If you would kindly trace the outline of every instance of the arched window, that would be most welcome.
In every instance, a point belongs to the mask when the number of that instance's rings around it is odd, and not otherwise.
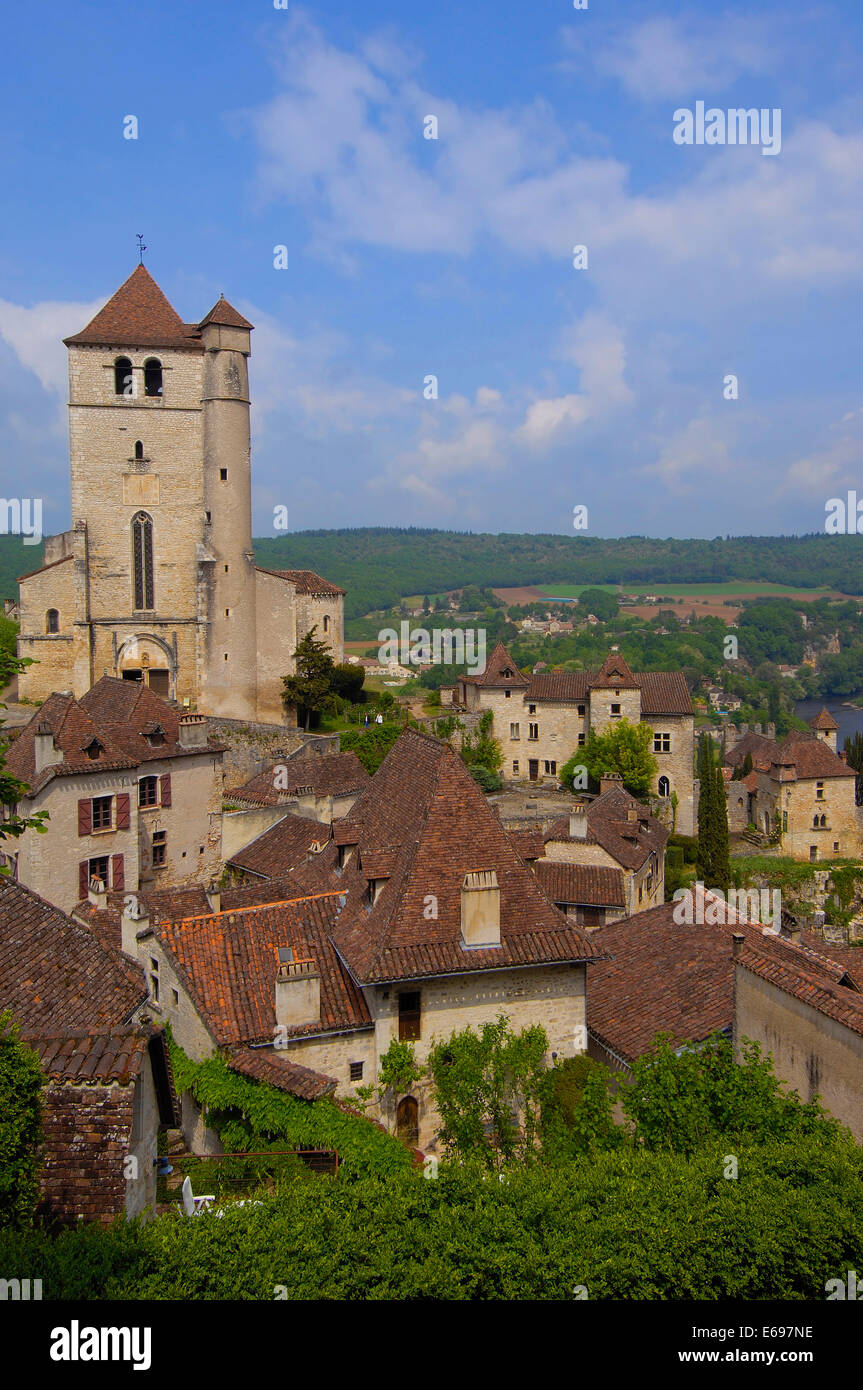
[[[146,361],[144,365],[145,393],[147,397],[162,397],[163,379],[161,362],[154,357]]]
[[[53,608],[49,608],[46,613],[46,626],[45,630],[47,634],[55,634],[59,632],[59,611]]]
[[[115,360],[114,369],[114,389],[116,395],[129,396],[134,395],[132,364],[128,357],[119,357]]]
[[[660,776],[658,783],[658,793],[660,797],[668,797],[670,793],[670,782],[668,776]]]
[[[154,608],[153,566],[152,519],[146,512],[138,512],[132,520],[132,556],[134,609],[139,610],[149,610]]]
[[[819,824],[819,819],[817,813],[813,819],[813,828],[817,828]]]
[[[396,1119],[396,1131],[398,1136],[405,1144],[414,1147],[418,1144],[419,1135],[418,1114],[418,1102],[414,1097],[408,1096],[402,1099],[397,1106]]]
[[[144,456],[142,440],[136,440],[134,448],[134,456],[136,460],[143,460]]]
[[[323,622],[323,630],[326,635],[330,630],[330,619],[329,615],[324,615]]]
[[[820,825],[825,828],[827,823],[826,819],[826,815],[822,813],[820,820]]]

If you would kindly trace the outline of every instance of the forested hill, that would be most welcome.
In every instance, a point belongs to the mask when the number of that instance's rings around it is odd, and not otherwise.
[[[305,532],[254,541],[257,562],[272,568],[310,568],[347,589],[346,617],[392,606],[407,594],[432,594],[469,584],[490,587],[558,583],[613,584],[695,582],[713,583],[747,580],[816,588],[823,585],[850,594],[863,594],[863,537],[817,534],[798,537],[734,537],[707,541],[635,537],[608,539],[555,535],[491,534],[415,529],[370,528]]]
[[[644,538],[601,539],[581,536],[465,533],[426,529],[367,528],[302,532],[254,541],[257,563],[272,568],[309,568],[347,589],[346,615],[352,617],[393,605],[408,594],[433,594],[468,584],[491,587],[557,583],[612,584],[695,582],[713,583],[747,580],[816,588],[820,585],[863,596],[863,537],[819,534],[797,537],[734,537],[709,541]],[[17,597],[17,576],[40,567],[42,546],[24,546],[20,537],[0,534],[0,597]]]

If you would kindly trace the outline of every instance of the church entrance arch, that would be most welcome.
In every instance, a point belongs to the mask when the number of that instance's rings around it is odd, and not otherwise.
[[[175,676],[173,654],[165,642],[151,634],[138,634],[125,640],[118,649],[116,673],[119,678],[145,683],[158,695],[166,699],[172,698],[175,685]]]

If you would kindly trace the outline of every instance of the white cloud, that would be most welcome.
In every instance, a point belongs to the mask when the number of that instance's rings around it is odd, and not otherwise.
[[[106,302],[106,296],[88,304],[47,300],[28,308],[0,299],[0,336],[12,348],[22,365],[35,374],[45,390],[65,399],[68,391],[67,351],[61,340],[81,330]]]

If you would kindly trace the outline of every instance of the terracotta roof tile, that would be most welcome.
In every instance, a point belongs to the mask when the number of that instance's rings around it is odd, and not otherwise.
[[[525,689],[529,686],[529,680],[521,672],[503,643],[499,640],[488,659],[484,670],[480,675],[463,677],[468,683],[482,687]]]
[[[346,590],[334,585],[311,570],[276,570],[259,566],[255,566],[259,571],[293,584],[298,594],[320,597],[337,597],[345,594]]]
[[[39,1054],[43,1069],[53,1080],[75,1083],[128,1084],[137,1078],[141,1071],[147,1051],[148,1037],[142,1028],[131,1027],[123,1029],[51,1032],[47,1031],[34,1034],[22,1030],[22,1037]]]
[[[145,267],[140,263],[128,278],[84,329],[63,340],[66,345],[97,345],[126,347],[183,348],[199,352],[202,348],[196,327],[184,324]]]
[[[222,295],[209,312],[201,321],[197,327],[201,328],[211,323],[219,325],[252,330],[254,326],[239,313]]]
[[[653,852],[661,859],[669,836],[668,829],[622,788],[614,786],[586,805],[587,835],[582,843],[599,845],[626,869],[638,870]],[[575,845],[583,841],[570,835],[570,818],[566,815],[555,821],[545,835],[545,845],[556,841]],[[630,822],[627,814],[630,808],[636,808],[637,818]]]
[[[560,861],[540,860],[533,865],[533,870],[541,886],[553,902],[574,905],[624,907],[626,899],[622,871],[608,867],[576,864]]]
[[[227,793],[229,799],[265,806],[279,805],[296,795],[297,788],[310,786],[317,797],[329,795],[344,796],[360,790],[371,780],[369,774],[353,752],[324,755],[306,754],[292,756],[264,769],[243,785]],[[278,768],[278,788],[275,782]]]
[[[291,1061],[279,1050],[267,1048],[253,1049],[246,1047],[233,1047],[230,1052],[227,1064],[229,1069],[277,1087],[301,1098],[311,1101],[334,1092],[338,1083],[336,1079]]]
[[[260,835],[232,857],[229,862],[232,866],[261,877],[270,879],[287,873],[305,861],[312,852],[312,843],[327,844],[331,835],[331,828],[328,824],[309,818],[289,814]]]

